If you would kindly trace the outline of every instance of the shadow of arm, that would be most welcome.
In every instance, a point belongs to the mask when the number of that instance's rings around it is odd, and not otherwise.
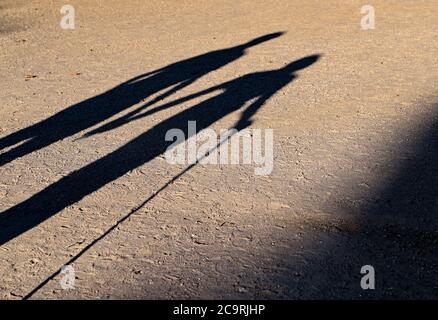
[[[115,129],[124,125],[136,119],[135,115],[136,115],[145,109],[151,106],[159,101],[164,99],[176,92],[189,85],[195,81],[190,79],[189,81],[185,81],[171,88],[152,100],[148,102],[136,109],[121,117],[103,125],[91,131],[84,134],[82,138],[89,137],[93,135],[101,133]]]
[[[191,100],[210,93],[220,89],[224,85],[219,85],[188,96],[182,98],[154,108],[141,114],[137,115],[141,110],[143,110],[149,106],[173,93],[173,90],[178,91],[180,86],[181,88],[188,85],[193,82],[191,79],[189,84],[185,82],[172,89],[167,91],[158,97],[135,110],[125,116],[105,125],[85,134],[82,138],[86,138],[95,134],[100,133],[111,130],[130,122],[135,121],[164,110],[168,109],[177,105]]]
[[[269,94],[260,97],[243,111],[241,116],[239,120],[235,125],[234,128],[238,130],[239,131],[244,129],[250,126],[253,122],[252,118],[257,112],[266,102],[271,96],[271,94]]]

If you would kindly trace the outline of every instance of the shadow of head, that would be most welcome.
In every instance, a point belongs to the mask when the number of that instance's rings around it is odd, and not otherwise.
[[[321,56],[320,54],[316,54],[316,55],[307,56],[307,57],[294,61],[282,68],[285,71],[292,73],[306,68],[313,64],[319,60]]]
[[[154,71],[142,74],[119,85],[118,87],[141,83],[142,80],[146,80],[155,75],[174,78],[179,78],[179,75],[187,75],[188,77],[206,74],[236,60],[240,57],[246,54],[246,50],[251,47],[261,44],[282,36],[286,32],[275,32],[254,39],[245,43],[228,48],[209,52],[184,60],[176,62]]]
[[[239,46],[237,47],[242,48],[247,48],[252,47],[271,40],[279,37],[285,34],[285,32],[277,32],[269,34],[259,37],[258,37],[250,41]]]

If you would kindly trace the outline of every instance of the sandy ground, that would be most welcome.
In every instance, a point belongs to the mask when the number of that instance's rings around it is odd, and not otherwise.
[[[69,0],[76,10],[76,30],[62,30],[59,25],[63,1],[36,0],[18,1],[4,0],[0,2],[0,209],[0,297],[5,299],[152,298],[372,298],[437,298],[438,290],[438,199],[437,58],[438,8],[436,0],[372,1],[376,11],[376,29],[363,31],[360,26],[362,1],[242,0],[201,1]],[[243,109],[227,107],[237,101],[247,101],[275,87],[251,119],[250,128],[274,129],[274,169],[271,175],[255,176],[253,165],[197,165],[176,179],[120,224],[116,224],[187,167],[167,163],[160,152],[163,130],[177,120],[194,116],[207,127],[230,128],[241,118]],[[91,135],[84,134],[120,119],[150,100],[148,88],[169,79],[178,84],[193,68],[209,71],[194,75],[182,88],[154,105],[160,105],[236,79],[223,101],[208,94]],[[313,55],[321,55],[317,61],[290,74],[267,73],[257,78],[258,72],[281,70],[291,62]],[[135,77],[198,56],[188,68],[171,67],[165,76],[124,83]],[[376,290],[363,290],[360,286],[362,265],[373,265],[376,276]],[[70,261],[75,271],[75,288],[62,290],[59,269]],[[223,103],[224,114],[198,113],[196,106],[208,106],[210,102]],[[238,46],[276,31],[285,33],[244,49]],[[123,101],[127,101],[115,113],[104,113]],[[203,60],[199,55],[217,52]]]

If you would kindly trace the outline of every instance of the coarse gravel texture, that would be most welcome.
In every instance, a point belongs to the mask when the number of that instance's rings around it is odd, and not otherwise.
[[[60,27],[62,0],[1,0],[0,5],[0,183],[0,299],[20,299],[32,292],[32,299],[152,299],[192,298],[213,299],[385,299],[438,298],[438,104],[437,95],[438,4],[437,0],[375,0],[376,29],[363,31],[360,26],[362,1],[242,0],[238,1],[162,0],[68,0],[75,7],[76,29],[64,30]],[[159,150],[165,141],[160,135],[174,119],[195,120],[217,130],[235,125],[245,108],[232,108],[256,91],[265,92],[275,88],[251,119],[250,129],[274,129],[274,169],[271,175],[255,175],[253,165],[195,165],[72,262],[76,277],[74,290],[61,289],[62,274],[39,285],[188,166],[169,164]],[[198,56],[233,47],[203,60],[200,74],[194,74],[190,82],[146,110],[236,80],[220,90],[88,135],[92,131],[123,117],[150,100],[147,89],[174,79],[183,79],[202,58]],[[125,85],[130,79],[197,56],[188,69],[177,67],[161,78],[144,77]],[[376,290],[363,290],[360,285],[362,265],[373,265],[376,277]],[[320,59],[288,75],[280,72],[288,63],[317,54]],[[235,47],[275,32],[285,32],[244,50]],[[12,133],[31,127],[15,145],[2,145]],[[32,146],[38,147],[12,158],[14,148]],[[117,112],[105,114],[121,101],[128,101]],[[88,120],[73,121],[82,111]],[[216,119],[214,106],[225,109]],[[93,122],[95,113],[106,115]],[[258,72],[279,71],[258,76]]]

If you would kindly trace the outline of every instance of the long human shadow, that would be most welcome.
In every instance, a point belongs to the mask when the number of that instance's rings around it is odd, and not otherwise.
[[[187,109],[161,122],[113,152],[89,164],[54,183],[30,198],[0,214],[0,245],[5,243],[56,214],[68,206],[78,201],[119,177],[163,154],[170,145],[176,143],[165,141],[166,132],[171,129],[180,129],[187,133],[189,139],[188,121],[196,121],[197,132],[206,128],[227,115],[242,108],[248,102],[254,99],[243,111],[240,119],[234,127],[241,130],[251,123],[251,118],[264,103],[278,91],[287,85],[298,76],[294,73],[311,65],[317,61],[320,56],[314,55],[293,62],[280,69],[249,74],[245,75],[233,80],[161,107],[165,108],[216,90],[221,93]]]
[[[281,36],[283,31],[262,36],[240,45],[225,49],[214,51],[172,64],[157,70],[136,77],[115,87],[108,91],[74,105],[42,121],[4,137],[0,139],[0,151],[8,147],[14,147],[0,155],[0,167],[14,160],[85,130],[111,117],[153,95],[160,93],[157,97],[146,105],[149,106],[156,102],[169,96],[194,82],[203,76],[228,64],[245,55],[247,49],[254,46]]]

